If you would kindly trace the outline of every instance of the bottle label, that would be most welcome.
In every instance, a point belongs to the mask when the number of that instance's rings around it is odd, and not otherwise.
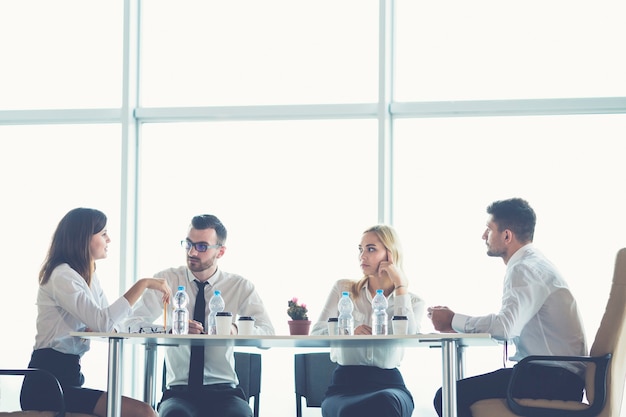
[[[375,311],[372,316],[372,335],[387,335],[388,331],[387,327],[388,325],[387,320],[388,316],[385,311]]]
[[[188,334],[188,324],[189,326],[188,317],[188,311],[185,309],[178,309],[174,310],[173,317],[172,329],[172,333],[180,335]]]

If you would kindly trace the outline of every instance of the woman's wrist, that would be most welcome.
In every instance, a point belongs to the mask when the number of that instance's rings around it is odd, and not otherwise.
[[[408,293],[407,285],[403,284],[401,284],[394,287],[394,291],[396,295],[404,295]]]

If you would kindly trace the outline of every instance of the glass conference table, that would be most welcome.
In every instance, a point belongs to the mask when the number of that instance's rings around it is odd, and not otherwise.
[[[281,335],[224,336],[206,335],[188,335],[120,333],[73,332],[71,336],[108,342],[107,417],[120,417],[121,407],[121,374],[123,359],[123,346],[128,343],[145,345],[144,401],[153,406],[156,404],[156,349],[161,346],[172,347],[183,345],[211,345],[240,347],[275,348],[316,348],[351,347],[378,344],[388,344],[409,347],[433,347],[442,349],[442,371],[443,417],[457,417],[456,402],[456,380],[462,377],[463,355],[463,348],[471,346],[493,346],[498,344],[489,334],[435,333],[398,336],[394,335],[378,336],[365,335],[345,336],[319,336],[305,335],[301,336]]]

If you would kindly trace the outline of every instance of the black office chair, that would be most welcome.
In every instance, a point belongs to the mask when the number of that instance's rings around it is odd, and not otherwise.
[[[296,407],[297,417],[302,417],[302,397],[306,398],[306,407],[320,407],[332,378],[332,374],[337,365],[330,360],[330,356],[328,352],[313,353],[295,354],[294,359],[295,392],[296,398]]]
[[[239,381],[238,387],[242,389],[248,401],[253,397],[253,409],[254,417],[259,417],[260,394],[261,380],[261,354],[242,352],[234,352],[235,364],[235,368]],[[162,391],[166,390],[166,366],[164,361],[163,369],[162,386]]]
[[[259,354],[242,352],[234,352],[235,362],[235,368],[239,381],[239,386],[244,392],[249,402],[250,397],[254,397],[253,408],[254,417],[258,417],[259,415],[260,394],[261,380],[261,355]]]

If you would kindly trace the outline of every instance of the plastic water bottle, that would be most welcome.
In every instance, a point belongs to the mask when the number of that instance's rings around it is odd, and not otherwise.
[[[174,308],[172,316],[172,334],[183,335],[188,334],[189,326],[189,313],[187,306],[189,299],[184,286],[179,286],[178,289],[173,298],[173,306]]]
[[[209,302],[209,306],[210,312],[208,317],[207,330],[207,334],[213,335],[217,335],[216,322],[216,316],[218,312],[224,311],[225,307],[225,302],[219,290],[215,290],[214,293]]]
[[[353,311],[354,307],[352,300],[350,299],[349,292],[344,291],[338,303],[338,309],[339,313],[337,330],[339,335],[354,335],[354,327],[352,311]]]
[[[372,300],[372,307],[373,311],[372,316],[372,335],[388,335],[388,316],[387,311],[388,303],[385,297],[382,289],[377,289],[376,294]]]

